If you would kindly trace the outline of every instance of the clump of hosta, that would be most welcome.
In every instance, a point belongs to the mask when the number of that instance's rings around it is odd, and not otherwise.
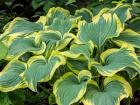
[[[114,8],[106,9],[101,10],[98,15],[94,16],[94,13],[85,8],[75,12],[75,15],[71,15],[69,11],[59,7],[50,9],[46,16],[41,16],[39,20],[35,22],[27,21],[29,20],[19,17],[15,18],[15,19],[7,24],[4,28],[4,32],[0,36],[0,60],[7,60],[7,65],[0,71],[0,91],[7,92],[15,90],[21,88],[28,88],[35,92],[39,91],[38,90],[38,86],[41,82],[45,82],[50,84],[50,80],[54,79],[51,84],[56,101],[57,105],[70,105],[74,103],[81,103],[81,102],[85,105],[119,105],[121,100],[125,98],[132,97],[132,89],[130,83],[123,77],[123,73],[127,72],[130,80],[134,78],[140,74],[140,63],[137,54],[134,49],[139,50],[140,46],[140,33],[135,31],[131,29],[126,28],[128,24],[127,20],[131,19],[131,14],[129,5],[120,5]]]

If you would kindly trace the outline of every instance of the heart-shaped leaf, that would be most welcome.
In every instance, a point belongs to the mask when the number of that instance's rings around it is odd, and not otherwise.
[[[27,63],[29,68],[24,72],[23,77],[26,82],[27,86],[33,91],[37,91],[37,83],[39,82],[43,82],[41,81],[45,82],[51,79],[54,73],[59,66],[65,64],[65,58],[62,56],[55,53],[54,55],[50,56],[51,57],[47,60],[42,56],[33,56],[33,57],[29,59],[28,63]]]
[[[99,49],[103,44],[104,44],[106,40],[110,38],[117,37],[119,35],[123,28],[122,29],[122,25],[119,19],[116,14],[113,14],[113,15],[110,13],[106,13],[101,16],[100,15],[95,17],[94,19],[93,17],[93,22],[89,23],[88,23],[84,21],[83,21],[79,23],[79,27],[78,36],[81,41],[85,43],[86,43],[91,40],[92,41],[96,44]]]
[[[48,25],[46,30],[51,30],[58,31],[60,32],[62,36],[66,33],[70,32],[73,27],[75,27],[75,25],[77,21],[78,18],[74,18],[74,17],[70,15],[70,12],[62,8],[58,7],[56,8],[51,8],[48,13],[47,16],[47,23]]]
[[[86,93],[82,100],[83,104],[86,105],[120,105],[120,101],[125,98],[129,98],[127,97],[132,96],[132,91],[131,87],[128,82],[121,77],[116,75],[112,77],[107,77],[104,81],[104,85],[101,90],[95,81],[91,81],[88,85],[87,91]]]
[[[60,105],[70,105],[76,102],[80,99],[82,98],[86,91],[88,79],[89,81],[91,78],[91,74],[90,72],[86,70],[82,70],[79,74],[78,76],[77,76],[70,72],[65,74],[64,75],[64,76],[57,80],[54,85],[53,89],[53,93],[55,94],[57,104]]]

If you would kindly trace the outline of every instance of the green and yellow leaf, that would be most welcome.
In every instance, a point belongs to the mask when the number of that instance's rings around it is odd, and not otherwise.
[[[20,75],[26,70],[27,66],[26,64],[18,60],[14,60],[12,61],[6,65],[4,69],[0,72],[0,91],[7,92],[12,91],[19,88],[25,88],[26,86],[21,76]]]
[[[33,91],[37,91],[37,83],[40,82],[45,82],[50,80],[53,76],[55,72],[58,68],[60,65],[64,65],[65,63],[65,58],[62,56],[56,53],[55,52],[52,56],[51,55],[47,61],[43,56],[34,56],[30,58],[27,64],[28,64],[28,69],[23,73],[23,77],[26,82],[27,86]]]
[[[99,64],[97,64],[93,65],[97,68],[97,70],[101,75],[106,76],[113,76],[113,75],[127,67],[134,68],[134,70],[136,70],[139,74],[140,72],[139,68],[140,64],[135,53],[133,52],[135,51],[132,51],[126,48],[117,49],[113,48],[115,49],[109,49],[102,53],[101,56],[101,60],[103,65]]]
[[[55,94],[57,104],[60,105],[70,105],[76,102],[82,98],[86,91],[87,87],[87,83],[91,78],[91,74],[90,72],[86,70],[82,70],[78,75],[79,76],[77,76],[70,72],[65,74],[64,75],[64,76],[57,80],[54,85],[53,89],[53,93]]]
[[[91,41],[96,44],[97,47],[99,48],[104,44],[107,39],[115,37],[118,37],[121,32],[123,29],[122,25],[119,19],[116,14],[113,14],[113,15],[110,13],[106,13],[101,16],[100,15],[93,18],[93,22],[89,23],[88,23],[84,21],[79,22],[78,32],[78,36],[81,41],[85,43],[88,43],[86,42]]]
[[[27,52],[31,52],[38,55],[38,54],[42,54],[45,50],[46,44],[44,43],[40,43],[42,44],[38,46],[38,44],[37,46],[33,38],[20,38],[18,39],[13,41],[11,45],[10,44],[8,53],[7,58],[10,59],[14,57],[22,55]]]
[[[120,34],[121,35],[115,38],[113,38],[113,41],[119,45],[121,46],[122,45],[125,43],[127,43],[127,44],[137,48],[140,48],[140,34],[130,29],[126,29],[125,31]]]
[[[132,89],[129,83],[123,78],[119,76],[115,75],[113,77],[109,77],[105,78],[103,87],[100,88],[95,81],[93,81],[89,82],[86,94],[84,96],[82,99],[83,104],[86,105],[120,105],[120,101],[125,98],[131,97],[132,95]]]
[[[5,29],[4,33],[1,35],[0,34],[0,39],[1,41],[4,37],[9,36],[14,36],[21,35],[19,36],[23,35],[28,34],[42,30],[43,30],[43,26],[40,24],[28,21],[25,19],[18,17],[16,18],[12,21],[9,23],[8,24]]]

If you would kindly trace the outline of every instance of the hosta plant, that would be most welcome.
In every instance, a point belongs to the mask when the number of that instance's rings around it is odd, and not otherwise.
[[[55,103],[59,105],[70,105],[74,104],[79,105],[79,103],[86,105],[119,105],[122,100],[127,98],[130,99],[133,97],[134,88],[134,78],[139,78],[140,70],[139,52],[140,44],[140,35],[139,30],[134,30],[130,25],[135,26],[135,22],[128,21],[133,19],[133,8],[131,8],[131,5],[125,4],[120,4],[113,8],[104,8],[96,15],[89,10],[85,8],[76,11],[74,15],[71,15],[69,11],[59,7],[54,8],[54,7],[49,10],[46,16],[41,16],[39,20],[35,22],[31,22],[24,18],[18,17],[13,20],[4,26],[4,32],[0,36],[0,61],[4,61],[6,62],[2,68],[0,74],[0,92],[8,92],[13,91],[20,88],[28,88],[35,92],[38,92],[38,87],[42,82],[46,82],[48,84],[52,87],[53,93],[51,93],[55,98]],[[140,83],[139,79],[136,80],[135,83]]]

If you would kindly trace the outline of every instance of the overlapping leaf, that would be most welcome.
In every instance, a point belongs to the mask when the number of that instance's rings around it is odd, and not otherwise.
[[[30,67],[24,72],[23,77],[27,84],[29,88],[33,91],[37,91],[37,84],[38,82],[47,81],[51,79],[54,73],[59,66],[65,64],[65,58],[63,56],[56,54],[52,55],[47,61],[43,56],[33,56],[33,57],[29,59],[28,63],[28,67]]]
[[[91,73],[89,71],[85,70],[84,70],[82,71],[77,75],[79,76],[77,76],[70,72],[65,74],[64,75],[64,76],[57,80],[54,85],[53,91],[55,95],[57,104],[60,105],[70,105],[76,102],[80,99],[82,98],[86,91],[88,79],[89,81],[91,78]]]
[[[112,77],[107,77],[104,81],[104,85],[101,90],[95,81],[91,81],[88,85],[87,91],[85,95],[82,100],[83,104],[86,105],[119,105],[121,100],[124,98],[128,98],[130,96],[131,98],[132,94],[132,90],[131,87],[128,82],[121,77],[116,75]]]
[[[101,9],[98,15],[99,16],[100,16],[105,13],[110,13],[114,14],[115,13],[117,15],[121,22],[123,24],[132,17],[131,13],[131,9],[132,10],[130,5],[126,4],[123,4],[119,3],[116,7],[112,8],[105,8]]]
[[[0,36],[0,40],[2,40],[5,36],[9,35],[7,36],[11,35],[15,35],[13,36],[18,35],[29,34],[35,32],[42,30],[43,30],[43,26],[40,24],[28,21],[22,18],[18,17],[14,19],[14,20],[7,24],[7,27],[6,25],[4,33]]]
[[[124,43],[128,43],[127,44],[137,48],[140,48],[140,34],[132,30],[128,29],[125,30],[125,31],[121,33],[119,37],[115,38],[113,38],[118,45],[123,45]]]
[[[69,11],[66,10],[62,8],[56,7],[58,8],[51,8],[48,13],[46,17],[47,17],[47,21],[48,27],[47,25],[47,30],[51,30],[58,31],[61,33],[62,37],[65,33],[70,32],[71,29],[73,28],[77,21],[77,18],[74,18],[74,17],[70,15]]]
[[[140,17],[137,17],[129,21],[129,24],[126,26],[131,29],[132,29],[137,32],[140,33],[140,26],[139,28],[140,24]]]
[[[71,59],[67,59],[67,65],[69,69],[73,72],[77,74],[78,73],[83,69],[86,69],[84,70],[88,69],[88,61],[84,59],[84,60],[79,59],[81,60]]]
[[[81,56],[83,56],[87,59],[89,59],[92,54],[94,47],[95,46],[91,43],[86,43],[88,44],[72,44],[70,48],[70,50],[62,52],[62,54],[68,57],[73,58],[77,58]]]
[[[75,15],[76,17],[80,16],[82,20],[86,20],[87,22],[91,22],[92,20],[93,15],[91,11],[85,8],[81,8],[83,9],[77,10],[75,11]]]
[[[12,61],[5,66],[5,67],[0,73],[0,91],[6,92],[16,90],[14,89],[23,88],[26,86],[23,81],[21,75],[20,77],[21,73],[23,73],[26,69],[26,64],[22,62],[17,60],[14,60]]]
[[[58,7],[55,8],[54,6],[53,8],[51,8],[48,12],[46,16],[47,18],[47,25],[51,25],[56,18],[64,20],[68,17],[70,16],[70,12],[69,11],[62,8]]]
[[[119,49],[109,49],[101,54],[101,59],[103,63],[103,65],[99,64],[96,64],[94,65],[97,69],[100,74],[104,76],[111,76],[127,67],[134,68],[139,74],[140,72],[139,67],[140,65],[138,60],[137,57],[133,51],[129,50],[126,48],[123,48]]]
[[[14,40],[14,42],[9,46],[8,57],[8,58],[12,58],[16,56],[19,56],[27,52],[32,52],[36,54],[42,54],[45,50],[45,46],[47,46],[43,43],[40,45],[39,46],[37,45],[36,44],[34,40],[35,39],[29,38],[20,38],[16,40]]]
[[[103,45],[107,39],[111,38],[116,37],[119,35],[123,28],[122,29],[122,25],[119,19],[116,14],[113,14],[113,15],[109,13],[105,13],[107,14],[103,14],[102,16],[97,16],[92,20],[94,21],[90,23],[86,23],[85,21],[80,22],[79,25],[78,35],[79,39],[85,43],[86,43],[91,40],[92,41],[98,46],[96,47],[99,47]]]
[[[130,5],[126,4],[122,4],[120,5],[119,5],[112,9],[111,11],[117,14],[117,15],[121,21],[123,23],[124,23],[131,18],[131,10]]]
[[[61,32],[56,31],[58,32],[50,31],[55,35],[53,36],[57,36],[55,38],[57,37],[57,39],[58,40],[54,39],[56,40],[52,39],[53,34],[52,36],[49,32],[47,37],[46,34],[45,34],[41,36],[42,38],[42,40],[47,41],[49,41],[47,44],[45,52],[45,58],[49,58],[48,57],[52,52],[54,50],[61,50],[67,46],[70,42],[73,38],[74,39],[75,36],[74,35],[70,33],[65,33],[62,37],[60,33]],[[47,38],[48,37],[50,38]]]
[[[54,19],[52,24],[50,26],[49,25],[47,29],[50,30],[58,31],[63,35],[68,32],[70,32],[70,31],[73,27],[74,21],[75,23],[75,18],[67,18],[64,20],[59,18],[55,18],[57,19]]]
[[[41,38],[41,40],[46,42],[50,41],[53,42],[60,41],[62,38],[61,33],[58,31],[48,30],[50,31],[43,31],[39,32],[39,34]]]

